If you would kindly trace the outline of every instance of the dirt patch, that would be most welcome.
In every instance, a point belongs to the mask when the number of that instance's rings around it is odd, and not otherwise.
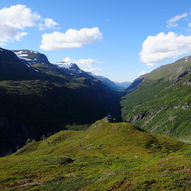
[[[42,182],[38,180],[26,179],[22,179],[24,180],[20,180],[17,182],[4,185],[0,185],[0,189],[4,189],[14,187],[23,188],[21,187],[31,186],[40,185],[41,183]]]
[[[172,121],[177,117],[175,116],[169,116],[168,120],[171,121]]]
[[[126,177],[119,183],[119,184],[112,187],[109,191],[122,190],[132,190],[135,186],[136,185],[130,184],[128,184],[127,181],[128,181]]]
[[[21,187],[32,186],[36,185],[40,185],[42,183],[38,180],[25,179],[23,180],[22,180],[16,183],[17,185],[15,186]]]

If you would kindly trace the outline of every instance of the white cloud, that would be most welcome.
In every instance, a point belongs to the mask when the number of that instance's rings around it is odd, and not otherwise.
[[[67,64],[74,63],[78,65],[80,69],[81,69],[87,72],[96,72],[101,71],[101,68],[97,67],[94,66],[96,65],[103,64],[103,62],[98,60],[90,59],[78,59],[80,60],[73,59],[69,57],[66,57],[64,60],[65,63]]]
[[[187,24],[189,25],[187,26],[191,27],[191,22]]]
[[[177,27],[178,25],[177,21],[178,21],[188,16],[188,13],[184,13],[180,15],[177,15],[169,20],[167,22],[167,26],[170,27]]]
[[[65,33],[62,33],[57,31],[48,34],[46,33],[42,35],[42,40],[40,48],[44,50],[54,50],[65,49],[80,48],[84,46],[86,44],[92,43],[94,41],[102,38],[102,34],[99,29],[100,28],[95,27],[93,28],[83,28],[79,30],[72,29],[68,29]]]
[[[44,23],[39,23],[39,29],[42,30],[46,29],[47,28],[52,28],[58,25],[58,23],[56,23],[53,19],[49,18],[45,18],[44,21]]]
[[[27,27],[33,27],[36,25],[36,21],[40,19],[41,18],[39,14],[33,12],[28,8],[24,5],[20,5],[19,3],[19,5],[15,5],[8,8],[6,8],[0,9],[0,36],[1,36],[0,40],[0,44],[4,44],[9,41],[14,39],[19,40],[28,33],[25,32],[20,32],[23,31]]]
[[[181,55],[183,55],[191,52],[191,34],[190,36],[178,35],[177,34],[173,32],[169,32],[168,34],[164,34],[163,31],[155,36],[148,36],[146,40],[143,42],[142,49],[140,53],[140,57],[141,61],[147,65],[152,66],[159,62],[163,61],[167,59],[174,59]]]
[[[5,45],[5,43],[16,40],[20,40],[25,36],[28,34],[25,31],[26,28],[31,27],[39,26],[40,30],[43,30],[47,28],[51,28],[57,25],[57,24],[53,19],[49,18],[42,18],[39,14],[34,12],[29,8],[24,5],[18,4],[19,5],[14,5],[8,8],[4,8],[0,9],[0,45]]]
[[[18,41],[22,39],[22,38],[28,34],[27,32],[18,32],[16,36],[15,37],[16,40]]]
[[[139,77],[147,73],[146,71],[143,71],[139,73],[138,76]]]
[[[81,60],[77,60],[76,62],[79,67],[83,70],[87,72],[90,72],[101,71],[101,68],[95,67],[94,66],[94,65],[104,63],[97,60],[89,59],[79,59]]]

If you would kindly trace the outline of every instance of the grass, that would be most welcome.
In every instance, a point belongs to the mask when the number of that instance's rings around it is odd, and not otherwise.
[[[17,56],[11,51],[7,50],[2,50],[0,56],[0,119],[1,123],[0,144],[0,157],[16,151],[16,149],[22,147],[28,138],[38,140],[43,136],[51,135],[61,130],[68,129],[76,130],[78,125],[82,128],[86,129],[85,124],[91,124],[95,121],[107,115],[109,110],[113,115],[120,116],[120,106],[119,101],[121,93],[110,89],[94,77],[85,72],[75,73],[68,70],[49,63],[49,62],[45,55],[33,51],[23,50],[23,51],[27,52],[28,58],[33,60],[31,63],[31,67],[23,60],[19,60]]]
[[[191,126],[190,116],[191,110],[191,95],[190,97],[191,86],[190,84],[191,74],[189,73],[182,77],[180,77],[181,75],[187,67],[190,67],[191,63],[183,64],[182,59],[173,64],[163,66],[155,70],[146,76],[143,82],[139,85],[137,89],[131,92],[124,97],[121,102],[122,107],[122,115],[124,120],[132,123],[149,131],[153,132],[172,136],[180,138],[189,135],[191,132],[190,126]]]
[[[4,191],[17,190],[25,191],[44,190],[50,191],[54,190],[59,191],[71,191],[82,190],[84,191],[125,190],[190,190],[191,178],[190,169],[191,171],[191,146],[178,140],[160,135],[152,134],[142,130],[137,127],[127,123],[109,123],[104,120],[100,120],[93,124],[89,129],[81,131],[76,131],[72,130],[62,131],[48,138],[38,142],[31,142],[10,156],[0,158],[0,190]],[[71,161],[66,159],[72,159]]]

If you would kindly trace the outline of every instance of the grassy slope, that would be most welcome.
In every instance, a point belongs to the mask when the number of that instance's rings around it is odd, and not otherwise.
[[[191,61],[189,56],[188,62],[184,63],[184,58],[178,61],[173,64],[167,65],[159,68],[147,75],[144,80],[139,86],[136,90],[126,95],[121,102],[123,109],[122,108],[123,119],[126,121],[130,121],[143,128],[150,131],[178,137],[182,137],[191,133],[191,128],[190,130],[191,123],[190,119],[191,107],[191,95],[190,97],[191,88],[190,81],[191,77],[190,73],[181,78],[180,75],[186,70],[191,67]]]
[[[38,139],[43,135],[52,134],[62,129],[67,129],[64,127],[68,124],[85,124],[90,123],[106,115],[112,104],[113,94],[97,82],[92,81],[88,86],[85,82],[75,79],[78,82],[56,83],[45,81],[36,80],[26,81],[0,81],[0,129],[2,132],[0,135],[0,155],[10,151],[14,151],[17,146],[22,146],[26,141],[28,137]]]
[[[61,191],[66,190],[70,191],[75,190],[95,190],[99,191],[104,190],[145,190],[149,189],[154,190],[190,190],[191,178],[190,172],[191,166],[191,155],[190,146],[177,140],[160,135],[151,134],[127,123],[108,123],[102,120],[97,122],[85,131],[62,131],[50,137],[39,142],[34,142],[30,143],[11,156],[0,158],[0,190],[4,191],[13,190],[25,190],[29,191],[40,190],[52,190]],[[69,157],[75,161],[68,164],[62,163],[64,157]]]
[[[28,138],[39,140],[44,135],[50,135],[66,128],[67,125],[78,124],[90,124],[111,112],[120,116],[120,106],[119,101],[120,97],[120,93],[114,91],[108,88],[98,80],[84,72],[73,75],[69,72],[54,65],[49,63],[45,55],[31,53],[31,57],[40,63],[32,64],[32,67],[28,67],[24,61],[19,60],[11,51],[5,50],[0,52],[0,133],[0,157],[13,152],[19,147],[23,146]],[[43,60],[44,64],[40,64]]]

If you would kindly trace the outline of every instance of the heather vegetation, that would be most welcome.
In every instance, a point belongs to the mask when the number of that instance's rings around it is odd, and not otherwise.
[[[190,158],[191,154],[189,145],[174,139],[165,136],[149,133],[127,123],[109,123],[104,120],[100,120],[95,123],[89,128],[83,131],[62,131],[50,137],[37,142],[35,141],[29,143],[14,154],[0,159],[0,189],[4,191],[13,190],[61,190],[66,190],[70,191],[75,190],[147,190],[188,190],[190,186],[191,178],[190,174],[191,162]]]
[[[5,156],[0,158],[0,191],[53,191],[82,191],[143,190],[190,190],[191,182],[191,160],[190,131],[191,77],[191,57],[181,59],[173,64],[161,67],[148,74],[142,76],[135,80],[127,89],[118,91],[110,87],[112,83],[104,78],[105,83],[86,72],[79,69],[77,65],[72,64],[70,69],[60,68],[50,63],[45,55],[24,50],[28,55],[28,59],[32,59],[29,63],[16,57],[8,51],[2,52],[0,54],[4,60],[0,59],[0,74],[9,73],[3,65],[5,58],[9,57],[7,64],[10,70],[13,66],[11,62],[15,61],[22,70],[18,69],[22,73],[14,73],[0,79],[0,155]],[[120,98],[121,100],[123,122],[119,122],[121,116]],[[102,118],[108,114],[109,117],[98,121],[96,120]]]

